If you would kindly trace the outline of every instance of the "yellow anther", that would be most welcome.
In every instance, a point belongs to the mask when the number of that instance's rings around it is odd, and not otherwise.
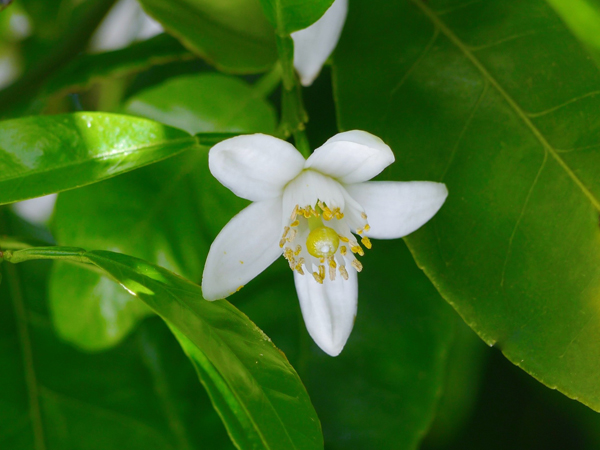
[[[336,232],[328,227],[323,226],[313,229],[309,234],[306,243],[307,251],[313,256],[317,258],[323,258],[334,255],[339,245],[339,238]]]
[[[348,238],[344,236],[338,235],[340,240],[347,243],[349,242],[349,238]]]
[[[236,292],[238,292],[245,286],[243,285],[239,286],[236,290]]]
[[[330,267],[335,269],[337,266],[337,264],[333,257],[329,257],[331,258],[328,258],[328,262],[329,266]]]
[[[346,269],[344,265],[340,265],[339,270],[340,274],[344,280],[348,280],[348,274]]]
[[[282,237],[283,238],[285,238],[290,230],[290,227],[286,226],[284,227],[284,231]]]
[[[322,279],[326,278],[325,277],[325,267],[322,265],[320,265],[318,266],[319,276]]]
[[[300,275],[304,275],[304,272],[302,268],[302,266],[300,263],[296,265],[295,269]]]
[[[357,231],[357,234],[361,235],[362,234],[364,230],[361,228],[359,228],[355,231]]]
[[[362,211],[361,216],[362,218],[366,220],[367,219],[367,215],[363,212]]]
[[[280,248],[283,248],[286,242],[286,240],[282,238],[279,243]]]
[[[303,210],[303,216],[307,219],[311,217],[312,213],[312,209],[310,205]]]
[[[341,246],[340,248],[340,252],[342,256],[346,255],[347,254],[347,250],[346,246]]]
[[[365,236],[361,239],[362,244],[368,249],[370,249],[372,248],[372,244],[369,238]]]
[[[325,207],[323,210],[323,219],[327,221],[331,220],[333,218],[333,214],[331,210],[329,208]]]
[[[305,260],[302,256],[301,258],[299,258],[297,262],[299,266],[301,266],[305,264]]]
[[[322,264],[326,263],[325,262],[325,258],[324,257],[320,257],[322,258],[319,258],[319,262]]]
[[[293,259],[293,253],[292,249],[288,247],[289,248],[286,248],[283,254],[285,258],[289,261],[292,259]]]
[[[351,265],[359,272],[361,272],[363,268],[362,264],[357,260],[356,259],[352,261]]]
[[[365,224],[364,229],[364,231],[369,231],[371,227],[370,226],[369,224]]]
[[[324,284],[323,283],[324,278],[320,277],[320,276],[317,272],[313,272],[313,276],[316,281],[320,284]]]
[[[360,256],[364,256],[364,252],[362,248],[357,244],[356,246],[352,246],[351,249],[352,252],[355,253],[359,254]]]
[[[296,250],[295,249],[294,253],[297,257],[301,252],[302,248],[300,245],[297,245]]]
[[[297,220],[293,221],[290,225],[292,227],[297,227],[299,224],[300,223],[299,220]]]
[[[344,215],[340,210],[340,208],[336,208],[338,207],[334,208],[333,212],[337,220],[341,220],[344,216]]]

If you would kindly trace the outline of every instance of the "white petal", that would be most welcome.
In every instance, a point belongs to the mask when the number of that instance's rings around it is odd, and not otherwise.
[[[300,76],[302,85],[307,86],[311,85],[320,72],[323,65],[336,47],[342,31],[347,14],[348,0],[336,0],[319,20],[307,28],[293,33],[291,35],[294,41],[294,65]]]
[[[365,210],[370,228],[367,236],[379,239],[393,239],[402,237],[411,233],[419,228],[434,216],[443,204],[448,194],[446,186],[442,183],[423,181],[401,182],[369,182],[346,186],[347,191]]]
[[[254,134],[252,135],[242,135],[223,141],[212,147],[209,153],[209,167],[212,174],[225,186],[238,196],[253,201],[263,200],[280,196],[283,187],[301,171],[305,162],[304,158],[290,143],[274,137],[262,134]]]
[[[279,243],[282,231],[281,222],[281,198],[269,200],[252,203],[229,221],[212,244],[207,258],[203,275],[202,286],[204,298],[208,300],[214,300],[224,298],[234,293],[273,263],[282,253]]]
[[[392,163],[395,159],[392,150],[379,138],[365,131],[353,130],[335,135],[313,153],[306,162],[305,168],[311,168],[336,179],[345,184],[359,183],[371,179]]]
[[[338,274],[334,282],[325,278],[324,284],[318,284],[310,274],[301,275],[294,271],[295,283],[305,324],[309,333],[317,345],[330,356],[337,356],[342,350],[352,330],[357,310],[358,287],[357,272],[351,267],[347,267],[349,279],[345,280]]]

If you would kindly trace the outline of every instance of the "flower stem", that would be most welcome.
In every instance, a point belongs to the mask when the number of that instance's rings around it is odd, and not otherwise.
[[[277,63],[272,70],[268,72],[255,82],[253,86],[253,90],[255,95],[260,98],[266,98],[270,96],[280,84],[282,79],[282,68],[280,63]]]
[[[277,35],[277,46],[282,72],[283,85],[282,94],[282,113],[279,131],[283,138],[294,137],[296,148],[306,157],[310,156],[311,151],[309,142],[305,132],[305,125],[308,119],[303,103],[301,87],[293,65],[293,58],[294,46],[292,38],[288,35],[285,36]]]

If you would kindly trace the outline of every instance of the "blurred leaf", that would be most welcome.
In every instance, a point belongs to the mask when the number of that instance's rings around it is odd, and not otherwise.
[[[192,181],[207,163],[206,152],[187,152],[166,161],[96,185],[71,191],[58,197],[53,227],[57,243],[92,248],[102,248],[134,255],[162,265],[190,279],[199,281],[209,244],[198,215],[202,207],[196,185]],[[63,338],[87,350],[98,350],[116,345],[149,312],[145,305],[100,274],[71,264],[57,263],[51,276],[50,299],[53,323]]]
[[[22,77],[4,89],[0,91],[0,118],[17,117],[27,112],[31,102],[38,94],[45,80],[86,48],[91,37],[105,15],[114,4],[116,0],[88,0],[74,4],[69,1],[49,2],[45,0],[25,0],[24,6],[34,21],[34,32],[40,32],[30,39],[23,53],[26,64],[26,70]],[[51,16],[45,12],[51,10]]]
[[[214,73],[207,73],[173,78],[160,85],[142,92],[129,99],[123,110],[128,113],[152,119],[187,131],[192,134],[204,131],[256,132],[275,134],[277,118],[273,107],[263,100],[261,93],[254,90],[243,81],[237,78]]]
[[[195,56],[186,49],[174,38],[166,34],[162,34],[147,40],[133,44],[123,49],[97,54],[83,54],[76,58],[68,65],[58,72],[45,84],[43,92],[46,95],[64,93],[87,88],[93,83],[105,78],[116,77],[141,71],[153,66],[178,61],[194,60]]]
[[[549,6],[544,1],[514,2],[493,1],[464,3],[438,0],[391,3],[381,0],[377,2],[356,1],[352,6],[347,27],[336,53],[335,74],[341,128],[364,128],[382,137],[396,150],[397,162],[384,173],[390,179],[444,181],[451,192],[445,206],[428,225],[407,238],[410,249],[440,292],[488,344],[497,344],[508,358],[547,385],[600,411],[600,385],[596,380],[600,365],[600,230],[597,223],[600,209],[600,155],[598,148],[600,115],[599,70]],[[370,31],[376,28],[390,31],[384,36]]]
[[[600,64],[600,2],[597,0],[547,0],[549,3],[561,17],[572,31],[588,48],[598,64]]]
[[[66,115],[29,117],[0,122],[0,205],[82,186],[167,158],[188,149],[199,148],[197,139],[184,132],[152,121],[122,115],[99,113],[75,113]]]
[[[334,0],[269,0],[260,0],[260,1],[271,24],[283,35],[306,28],[318,20],[327,10],[332,5]]]
[[[99,184],[61,194],[57,202],[53,231],[59,244],[113,250],[139,257],[167,268],[194,281],[200,280],[209,245],[225,223],[248,203],[236,197],[213,178],[208,170],[207,152],[187,152],[169,160]],[[133,97],[126,108],[130,112],[186,129],[191,133],[218,131],[258,131],[272,134],[275,129],[275,114],[271,106],[262,99],[255,90],[239,79],[217,74],[205,74],[176,78]],[[50,299],[53,321],[62,337],[87,350],[99,350],[116,344],[149,312],[145,306],[102,275],[70,264],[57,264],[51,279]]]
[[[465,428],[472,416],[480,391],[480,387],[483,381],[483,372],[489,356],[490,352],[473,331],[456,316],[456,322],[454,338],[449,352],[443,391],[431,429],[426,438],[426,444],[443,447],[444,443],[452,442]]]
[[[276,62],[277,56],[273,30],[264,16],[258,0],[229,0],[225,2],[221,0],[174,0],[167,2],[160,0],[139,0],[145,10],[165,27],[167,31],[177,37],[186,47],[212,64],[220,70],[233,73],[249,73],[265,71]]]
[[[405,244],[400,241],[374,241],[373,248],[363,257],[364,268],[359,277],[359,304],[355,327],[342,353],[336,359],[324,354],[310,339],[301,318],[291,272],[284,262],[254,281],[230,299],[259,324],[290,358],[306,385],[322,423],[327,449],[415,450],[431,424],[444,383],[448,353],[451,344],[455,318],[453,312],[438,294],[425,275],[416,266]]]
[[[7,7],[11,4],[13,0],[0,0],[0,11]]]
[[[45,284],[49,263],[32,262],[18,266],[2,264],[3,280],[0,289],[0,382],[5,388],[0,390],[0,448],[8,450],[65,450],[69,449],[86,450],[110,449],[131,450],[153,449],[159,450],[211,448],[220,449],[231,448],[224,430],[186,357],[166,327],[157,320],[145,323],[135,335],[113,350],[97,355],[84,354],[60,341],[54,333],[46,311]]]

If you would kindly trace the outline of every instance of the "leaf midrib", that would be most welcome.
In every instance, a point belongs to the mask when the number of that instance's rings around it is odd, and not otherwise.
[[[542,146],[558,163],[588,199],[596,210],[600,212],[600,200],[595,197],[551,145],[540,131],[532,122],[526,113],[518,104],[502,87],[499,83],[472,52],[466,44],[462,42],[454,32],[438,17],[434,11],[430,8],[421,0],[409,0],[418,7],[437,29],[449,39],[471,62],[483,76],[505,100],[532,133]]]

